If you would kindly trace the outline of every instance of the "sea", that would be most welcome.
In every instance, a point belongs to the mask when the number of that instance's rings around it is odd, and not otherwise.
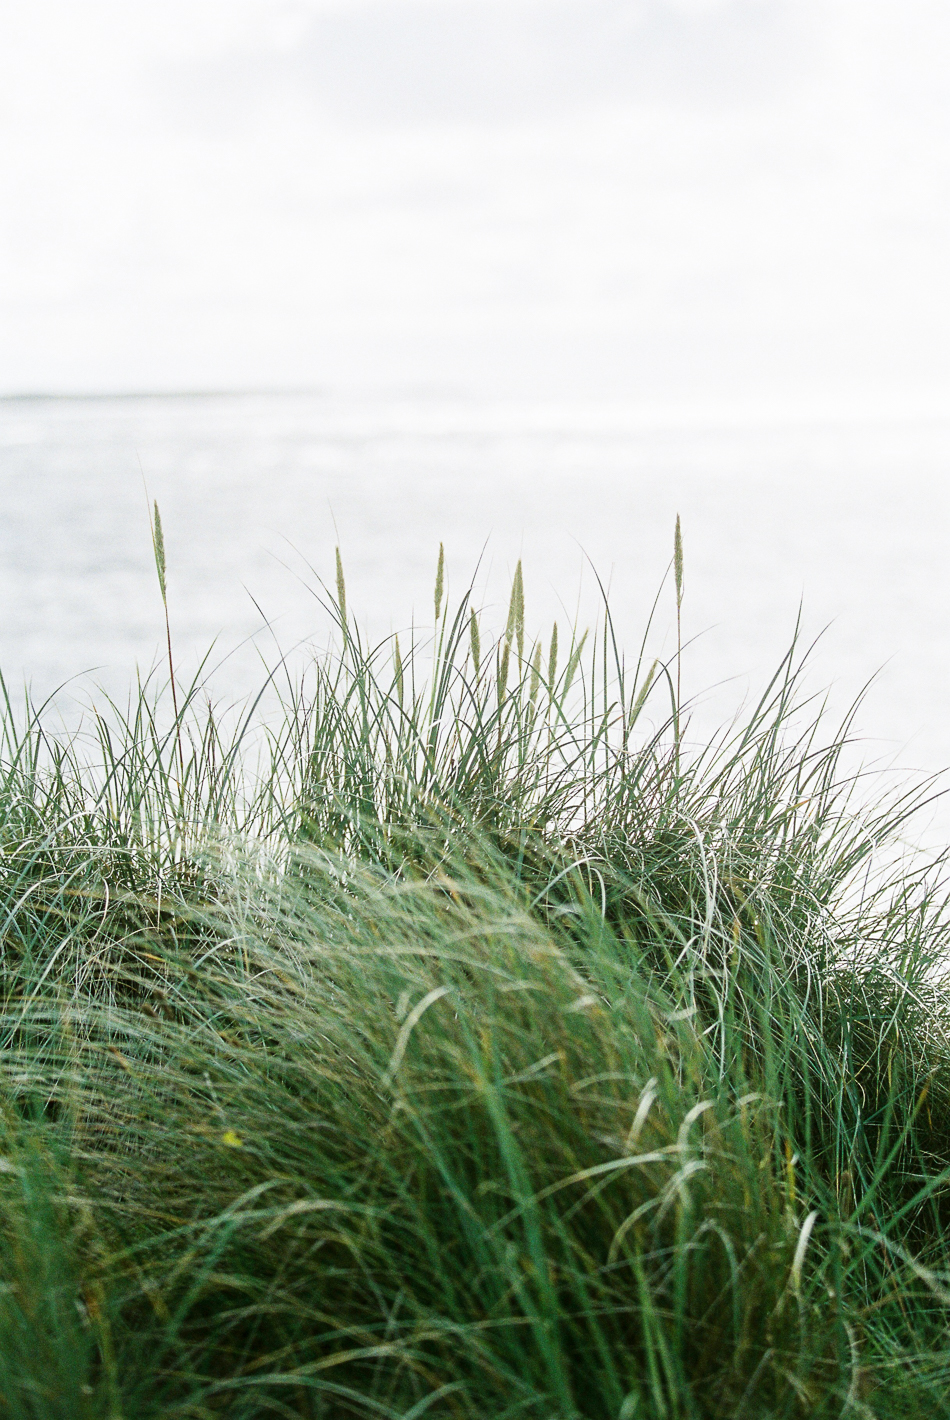
[[[866,691],[854,722],[863,761],[920,777],[950,766],[950,418],[909,414],[669,408],[474,398],[450,390],[367,391],[0,399],[0,669],[14,695],[25,685],[64,721],[101,692],[121,698],[138,677],[163,666],[165,623],[152,552],[149,509],[158,501],[166,541],[168,606],[178,675],[204,677],[212,699],[237,705],[255,694],[279,663],[292,678],[331,644],[327,591],[335,587],[335,548],[340,548],[349,610],[371,639],[427,635],[440,543],[444,548],[450,597],[471,593],[489,627],[503,628],[511,575],[522,560],[529,635],[596,621],[607,598],[619,644],[635,661],[648,625],[650,654],[670,656],[676,648],[675,600],[670,572],[676,516],[681,519],[685,567],[682,676],[696,737],[744,712],[767,684],[794,639],[807,659],[801,686],[839,717]],[[939,801],[914,831],[930,843],[950,834],[950,815]]]

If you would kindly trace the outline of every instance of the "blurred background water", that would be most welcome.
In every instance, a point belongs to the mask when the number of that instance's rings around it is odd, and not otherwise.
[[[161,663],[163,626],[150,542],[143,478],[162,509],[169,561],[169,598],[177,660],[187,676],[214,642],[212,692],[225,701],[255,692],[281,650],[295,670],[329,638],[329,618],[319,604],[319,578],[334,582],[334,546],[342,546],[350,607],[374,636],[428,625],[438,545],[444,541],[453,596],[475,579],[477,601],[500,628],[515,561],[524,558],[529,627],[597,616],[602,578],[623,644],[633,655],[670,561],[675,515],[682,515],[686,553],[685,690],[700,701],[698,725],[724,720],[766,681],[788,645],[801,607],[803,642],[822,632],[807,683],[816,692],[830,685],[834,709],[843,710],[870,677],[877,677],[858,721],[869,757],[929,772],[950,764],[947,637],[950,573],[946,550],[950,420],[757,416],[636,410],[624,405],[486,401],[433,391],[408,393],[8,399],[0,403],[0,598],[0,666],[13,688],[27,680],[38,697],[58,689],[64,707],[96,682],[121,695],[138,669]],[[674,598],[668,586],[657,612],[655,647],[669,655],[675,644]]]

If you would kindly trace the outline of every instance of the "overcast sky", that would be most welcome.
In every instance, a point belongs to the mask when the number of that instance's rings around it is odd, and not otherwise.
[[[950,6],[936,0],[331,0],[0,0],[0,391],[388,386],[653,403],[819,403],[947,410],[950,396]]]

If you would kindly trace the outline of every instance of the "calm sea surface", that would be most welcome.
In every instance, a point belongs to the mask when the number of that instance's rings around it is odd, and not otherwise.
[[[326,640],[328,623],[315,594],[320,576],[333,582],[333,546],[342,546],[350,607],[379,636],[431,618],[431,591],[439,542],[444,541],[453,594],[475,577],[479,601],[503,623],[507,582],[519,556],[524,560],[529,623],[597,614],[596,571],[606,584],[621,637],[633,652],[669,562],[675,514],[682,515],[686,553],[686,687],[702,699],[701,717],[723,719],[762,684],[790,641],[800,604],[806,640],[825,629],[808,682],[816,691],[829,684],[839,708],[878,672],[859,719],[869,754],[929,772],[950,764],[950,548],[950,422],[713,419],[695,416],[645,417],[620,407],[494,405],[438,396],[281,396],[0,400],[0,664],[9,682],[30,681],[40,695],[87,673],[114,692],[157,659],[163,631],[142,481],[160,502],[168,547],[170,603],[177,656],[186,670],[215,642],[213,683],[220,697],[239,698],[255,689],[280,648],[292,661]],[[656,618],[656,648],[672,648],[672,596],[665,592]]]

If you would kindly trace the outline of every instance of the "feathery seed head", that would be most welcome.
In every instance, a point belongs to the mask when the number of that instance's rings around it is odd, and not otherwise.
[[[152,529],[154,555],[162,599],[166,602],[166,560],[162,526],[158,502],[154,500],[154,513]]]
[[[404,676],[403,665],[398,635],[394,637],[394,664],[395,682],[398,700],[401,706],[404,698]]]
[[[660,663],[658,659],[654,659],[637,695],[631,713],[629,722],[632,726],[638,718],[652,686]]]
[[[435,616],[435,621],[438,622],[442,602],[444,587],[444,546],[440,543],[434,596]]]
[[[565,673],[564,684],[564,694],[568,690],[575,676],[589,632],[585,630],[572,650]]]
[[[336,563],[336,576],[337,600],[341,621],[345,626],[346,620],[346,595],[345,582],[340,551],[338,546],[335,551]]]
[[[519,657],[523,657],[524,631],[524,599],[522,565],[519,558],[513,580],[505,635],[505,642],[509,647],[514,639],[517,640]]]
[[[683,597],[683,549],[680,517],[677,513],[675,528],[674,545],[674,569],[677,609],[681,608]]]
[[[521,560],[519,559],[516,569],[512,596],[516,596],[515,619],[515,629],[519,659],[523,659],[524,651],[524,622],[525,610],[523,577]]]
[[[480,636],[477,616],[473,608],[470,613],[470,629],[471,651],[474,668],[477,677],[480,667]]]
[[[506,695],[509,671],[510,649],[510,642],[506,639],[503,644],[499,662],[497,695],[500,706]]]

